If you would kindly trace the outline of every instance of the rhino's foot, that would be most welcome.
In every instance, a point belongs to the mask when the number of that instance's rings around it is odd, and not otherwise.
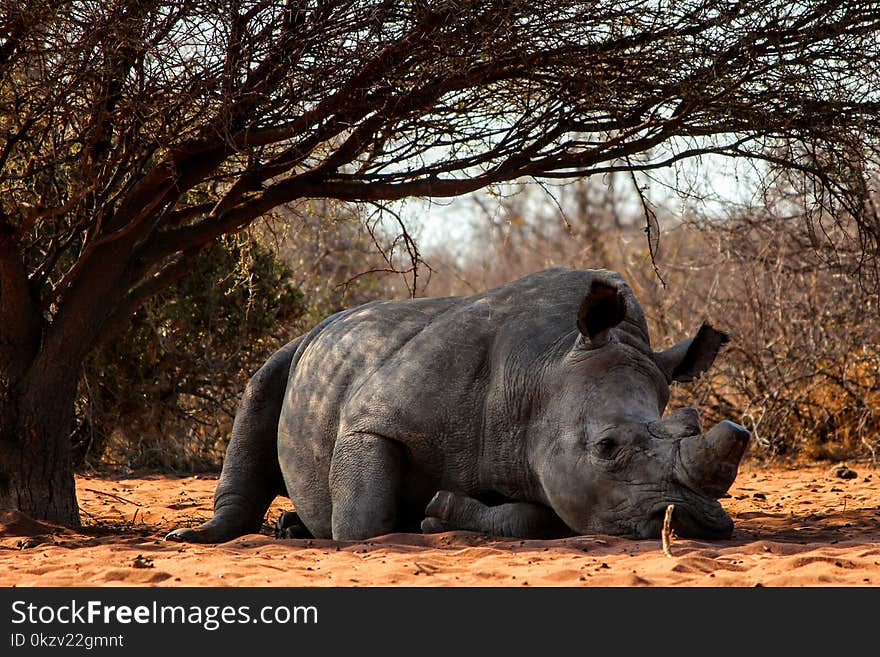
[[[425,509],[426,518],[420,523],[423,533],[434,533],[459,529],[482,532],[499,536],[530,538],[548,538],[567,535],[571,532],[551,509],[545,506],[528,502],[507,502],[493,506],[488,506],[480,501],[463,494],[446,491],[439,491],[434,496]]]
[[[292,511],[285,511],[278,519],[275,526],[275,538],[281,539],[286,538],[313,538],[312,534],[305,526],[296,512]]]
[[[165,537],[166,541],[198,543],[219,543],[227,541],[246,533],[237,531],[232,528],[221,526],[213,525],[209,522],[196,527],[190,528],[182,528],[176,529],[168,533]]]
[[[471,529],[477,531],[485,531],[484,527],[475,517],[481,510],[482,504],[466,496],[448,491],[438,491],[429,502],[425,510],[425,517],[421,524],[422,533],[437,533],[459,529]]]
[[[214,518],[196,527],[176,529],[168,533],[164,539],[168,541],[198,543],[219,543],[228,541],[249,533],[258,533],[262,524],[262,519],[246,524],[242,523],[239,516],[233,513],[225,512],[215,513]]]
[[[445,532],[450,530],[446,523],[439,519],[434,517],[426,517],[421,523],[420,525],[422,533],[426,534],[439,533]]]
[[[436,493],[430,501],[425,510],[426,516],[448,521],[452,518],[456,504],[461,505],[462,502],[470,499],[463,495],[456,494],[449,491],[441,490]]]

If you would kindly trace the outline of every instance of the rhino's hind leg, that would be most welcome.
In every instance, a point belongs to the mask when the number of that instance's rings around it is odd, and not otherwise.
[[[392,532],[396,529],[401,481],[404,463],[403,449],[389,438],[366,433],[354,433],[338,438],[333,451],[329,479],[332,504],[331,526],[333,540],[357,540]]]
[[[475,499],[462,494],[445,491],[438,491],[426,507],[426,516],[421,525],[423,533],[434,533],[458,529],[482,532],[498,536],[526,538],[550,538],[570,535],[571,531],[549,507],[527,502],[510,502],[494,506],[489,506]]]
[[[285,493],[277,453],[277,429],[291,361],[302,338],[300,337],[276,352],[250,380],[243,395],[234,420],[231,439],[224,458],[223,467],[214,498],[214,517],[198,527],[177,529],[166,535],[166,540],[201,543],[224,542],[245,534],[259,532],[267,509],[277,495]]]

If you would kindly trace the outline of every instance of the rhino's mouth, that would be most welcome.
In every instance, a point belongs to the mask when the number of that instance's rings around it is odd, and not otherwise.
[[[717,501],[703,498],[694,499],[672,499],[655,509],[651,516],[649,526],[652,538],[659,538],[666,509],[669,504],[674,504],[671,522],[671,526],[676,535],[683,538],[706,539],[729,539],[732,535],[734,524],[730,516]]]

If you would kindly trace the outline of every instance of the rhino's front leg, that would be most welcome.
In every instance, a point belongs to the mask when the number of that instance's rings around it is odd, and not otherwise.
[[[527,538],[549,538],[570,535],[571,531],[549,507],[527,502],[513,502],[490,506],[463,494],[446,491],[438,491],[425,509],[426,516],[421,525],[423,533],[433,533],[457,529],[483,532],[499,536]]]
[[[333,540],[358,540],[392,532],[396,529],[398,509],[398,497],[404,457],[399,445],[384,437],[367,433],[353,433],[337,438],[331,461],[329,479],[332,504],[331,526]]]

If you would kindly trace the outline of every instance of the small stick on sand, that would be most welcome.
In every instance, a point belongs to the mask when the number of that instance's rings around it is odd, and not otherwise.
[[[118,500],[125,503],[134,505],[139,507],[143,505],[126,498],[116,494],[103,491],[91,488],[85,488],[84,490],[100,495],[110,497]]]
[[[429,564],[424,565],[414,561],[414,565],[419,569],[417,570],[429,576],[433,575],[435,570],[438,568]]]
[[[663,553],[668,557],[672,558],[673,556],[670,550],[670,547],[674,537],[671,526],[671,519],[674,508],[674,504],[669,504],[666,509],[661,533],[661,537]]]

